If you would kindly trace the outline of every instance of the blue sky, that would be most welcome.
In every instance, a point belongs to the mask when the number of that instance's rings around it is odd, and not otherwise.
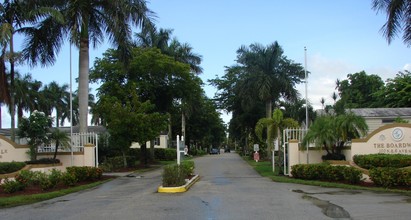
[[[304,47],[307,47],[307,68],[311,73],[308,80],[308,99],[316,109],[321,107],[320,100],[323,96],[328,104],[334,103],[330,95],[334,92],[336,78],[345,79],[347,74],[359,72],[363,70],[370,74],[377,74],[384,80],[395,77],[396,73],[405,69],[411,70],[410,49],[402,43],[401,34],[389,45],[379,30],[386,21],[386,15],[382,13],[377,13],[371,9],[371,0],[339,0],[335,1],[313,0],[309,1],[299,0],[289,0],[285,1],[275,0],[210,0],[206,1],[198,0],[153,0],[148,2],[148,7],[157,14],[156,23],[158,28],[174,29],[173,34],[180,42],[189,43],[193,48],[194,52],[202,56],[203,60],[201,65],[204,71],[201,77],[207,85],[207,80],[224,74],[225,66],[235,65],[236,51],[241,45],[248,45],[255,43],[267,45],[277,41],[282,46],[284,53],[288,58],[304,65]],[[69,48],[67,43],[59,54],[57,63],[52,67],[47,68],[20,66],[16,67],[21,74],[32,73],[34,78],[46,84],[54,80],[61,84],[69,82]],[[97,48],[90,51],[91,67],[95,57],[99,57],[111,45],[103,44]],[[73,47],[72,66],[73,78],[78,76],[78,50]],[[10,117],[3,106],[2,123],[4,127],[10,127]],[[213,87],[206,85],[205,90],[208,97],[213,97],[216,91]],[[305,96],[304,85],[296,86],[302,95]],[[229,121],[229,115],[223,114],[224,121]],[[17,48],[23,39],[17,38]],[[77,84],[73,81],[73,90],[77,88]]]

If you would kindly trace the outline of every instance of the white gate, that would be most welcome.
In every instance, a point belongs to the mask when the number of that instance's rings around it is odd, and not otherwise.
[[[289,175],[288,164],[288,156],[289,158],[288,152],[289,140],[298,140],[299,145],[300,145],[307,132],[307,130],[303,128],[287,128],[283,130],[283,143],[282,148],[284,156],[283,155],[284,163],[284,175]]]

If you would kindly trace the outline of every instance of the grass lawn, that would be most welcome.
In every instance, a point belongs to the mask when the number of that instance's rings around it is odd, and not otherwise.
[[[276,182],[294,183],[299,184],[311,185],[325,187],[340,188],[358,190],[369,190],[381,192],[399,193],[411,196],[411,191],[407,190],[395,189],[389,189],[381,187],[369,187],[357,185],[353,185],[340,183],[311,180],[306,180],[291,178],[287,176],[279,175],[278,174],[279,167],[276,167],[276,173],[272,173],[272,166],[270,161],[264,161],[256,162],[248,157],[241,157],[251,166],[262,176],[267,177],[271,179]]]

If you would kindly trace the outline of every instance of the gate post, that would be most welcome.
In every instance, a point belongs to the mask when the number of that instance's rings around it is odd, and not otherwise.
[[[88,144],[84,144],[84,156],[83,160],[84,162],[84,166],[96,167],[95,166],[95,159],[96,161],[95,154],[95,145],[90,143],[86,143]]]
[[[298,146],[299,146],[298,140],[289,140],[289,144],[288,159],[288,168],[289,176],[293,176],[291,174],[291,167],[294,165],[299,164],[299,150]]]

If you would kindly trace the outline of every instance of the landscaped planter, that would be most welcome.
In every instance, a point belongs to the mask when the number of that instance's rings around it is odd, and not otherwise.
[[[186,192],[195,182],[199,180],[199,175],[196,175],[191,178],[192,179],[187,180],[185,185],[176,187],[165,187],[161,186],[158,188],[158,192],[161,193],[177,193]]]

